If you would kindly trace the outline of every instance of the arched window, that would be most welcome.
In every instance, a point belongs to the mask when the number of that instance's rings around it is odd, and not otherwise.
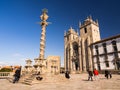
[[[86,34],[87,32],[87,28],[85,26],[84,31]]]

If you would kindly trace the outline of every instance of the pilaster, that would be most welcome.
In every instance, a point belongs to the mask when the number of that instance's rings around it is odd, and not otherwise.
[[[89,69],[92,70],[93,69],[92,62],[92,55],[91,57],[92,53],[91,55],[90,43],[90,37],[89,35],[87,40],[88,44],[88,53],[89,65]]]
[[[85,47],[84,42],[84,38],[82,38],[82,55],[83,59],[82,57],[83,61],[83,71],[86,71],[86,66],[85,53]]]

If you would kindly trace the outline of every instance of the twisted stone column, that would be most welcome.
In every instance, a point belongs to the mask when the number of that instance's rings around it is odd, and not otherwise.
[[[40,53],[39,58],[40,60],[44,60],[45,47],[46,35],[46,27],[48,24],[49,23],[45,21],[48,19],[47,11],[48,10],[44,9],[42,15],[40,16],[41,20],[42,20],[40,24],[41,24],[42,29],[40,43]]]
[[[44,59],[45,47],[46,35],[46,25],[43,25],[42,28],[41,36],[40,43],[40,57],[39,57],[42,61]]]

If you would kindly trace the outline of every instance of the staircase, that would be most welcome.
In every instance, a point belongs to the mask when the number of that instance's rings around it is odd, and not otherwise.
[[[47,74],[43,74],[39,76],[44,78],[41,80],[37,80],[35,75],[27,75],[21,78],[20,82],[27,85],[30,85],[42,83],[51,83],[62,82],[67,81],[67,80],[64,75],[65,74],[60,75],[62,74],[54,75],[49,73],[45,73]]]
[[[27,75],[23,77],[20,79],[20,81],[21,83],[29,85],[32,85],[32,81],[36,78],[35,77],[34,75]]]

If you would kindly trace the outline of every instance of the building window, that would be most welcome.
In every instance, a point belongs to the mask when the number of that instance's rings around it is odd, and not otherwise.
[[[112,41],[112,45],[115,52],[118,51],[116,44],[116,41]]]
[[[106,44],[107,43],[103,43],[104,52],[107,53]]]
[[[87,32],[87,28],[85,26],[84,31],[86,34]]]
[[[109,67],[109,62],[107,61],[105,61],[106,67]]]
[[[95,47],[97,55],[99,54],[98,47],[98,45],[95,46]]]
[[[114,60],[114,64],[117,70],[118,69],[119,71],[120,66],[120,62],[118,54],[118,49],[117,48],[116,41],[112,41],[112,44],[114,52],[115,59]]]
[[[109,67],[109,63],[107,53],[106,43],[101,44],[103,45],[103,47],[105,55],[105,63],[106,67]]]
[[[95,46],[95,47],[97,55],[97,64],[98,70],[101,70],[100,64],[99,55],[98,45]]]

